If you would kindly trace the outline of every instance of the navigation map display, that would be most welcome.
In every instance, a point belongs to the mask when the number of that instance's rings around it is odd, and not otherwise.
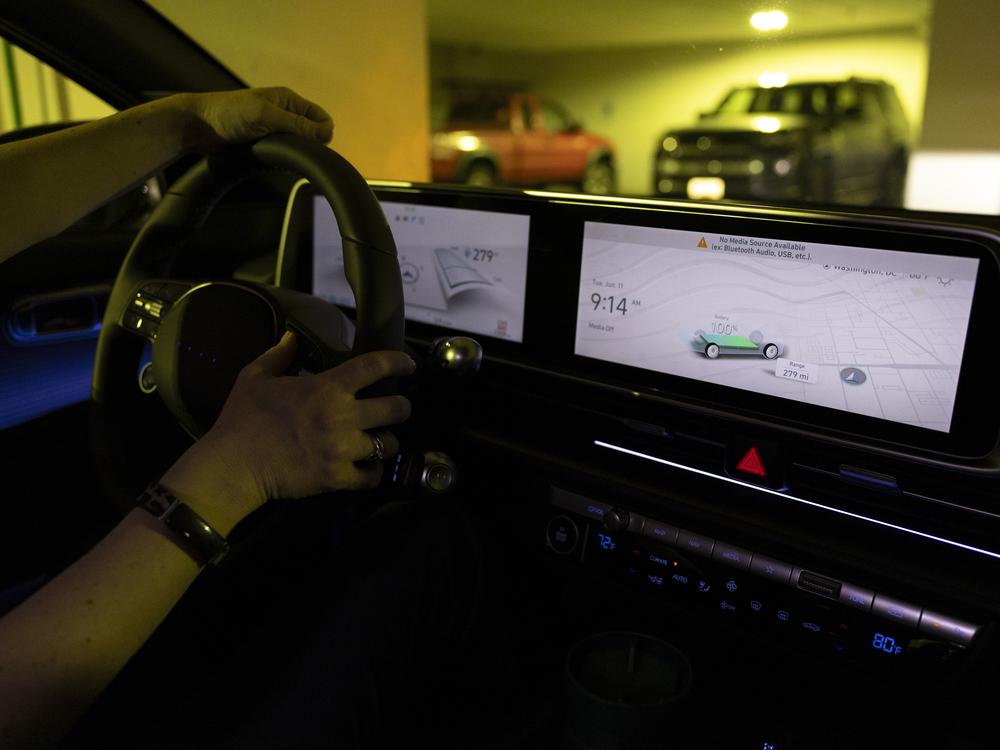
[[[406,319],[521,342],[523,333],[530,217],[521,215],[388,202],[381,202],[397,247],[403,284]],[[332,209],[322,196],[314,198],[313,241],[313,294],[339,305],[354,307],[354,296],[345,276],[342,242]]]
[[[584,234],[575,351],[579,355],[939,431],[950,431],[979,263],[978,259],[783,240],[587,222]]]

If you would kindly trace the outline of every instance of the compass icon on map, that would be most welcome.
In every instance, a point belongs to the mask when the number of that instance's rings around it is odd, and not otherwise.
[[[420,275],[418,267],[411,263],[402,263],[400,266],[401,277],[403,282],[409,284],[414,284],[419,279]]]
[[[867,377],[863,371],[854,367],[847,367],[840,370],[840,375],[843,382],[853,385],[860,385],[867,381]]]

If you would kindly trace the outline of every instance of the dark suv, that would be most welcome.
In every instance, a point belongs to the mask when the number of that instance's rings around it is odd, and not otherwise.
[[[697,126],[665,132],[654,155],[654,191],[659,195],[703,199],[732,198],[738,199],[852,203],[864,205],[901,205],[909,151],[909,128],[895,89],[885,81],[853,78],[838,82],[807,82],[771,87],[744,87],[731,89],[714,112],[703,114]]]

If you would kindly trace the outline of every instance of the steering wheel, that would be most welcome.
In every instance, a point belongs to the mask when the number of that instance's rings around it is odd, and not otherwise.
[[[403,348],[404,316],[402,284],[395,244],[380,205],[359,172],[339,154],[316,142],[283,134],[268,136],[252,144],[228,148],[199,162],[170,188],[132,244],[113,286],[98,341],[92,383],[92,440],[99,474],[118,509],[127,510],[144,482],[131,459],[145,439],[155,444],[158,428],[146,393],[155,387],[178,424],[194,439],[212,427],[241,368],[276,343],[286,329],[294,330],[300,339],[295,367],[319,372],[362,352]],[[303,293],[260,284],[228,281],[198,283],[170,276],[178,254],[220,200],[234,186],[263,171],[277,169],[305,177],[333,208],[343,242],[346,275],[356,298],[356,327],[336,306]],[[152,344],[152,366],[138,373],[142,352]]]

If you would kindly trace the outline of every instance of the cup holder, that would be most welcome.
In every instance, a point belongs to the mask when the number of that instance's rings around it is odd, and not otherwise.
[[[670,736],[677,736],[682,707],[692,685],[692,671],[687,658],[677,649],[663,640],[640,633],[620,631],[602,633],[586,637],[571,647],[566,659],[567,713],[562,746],[567,750],[660,750],[671,747]]]

